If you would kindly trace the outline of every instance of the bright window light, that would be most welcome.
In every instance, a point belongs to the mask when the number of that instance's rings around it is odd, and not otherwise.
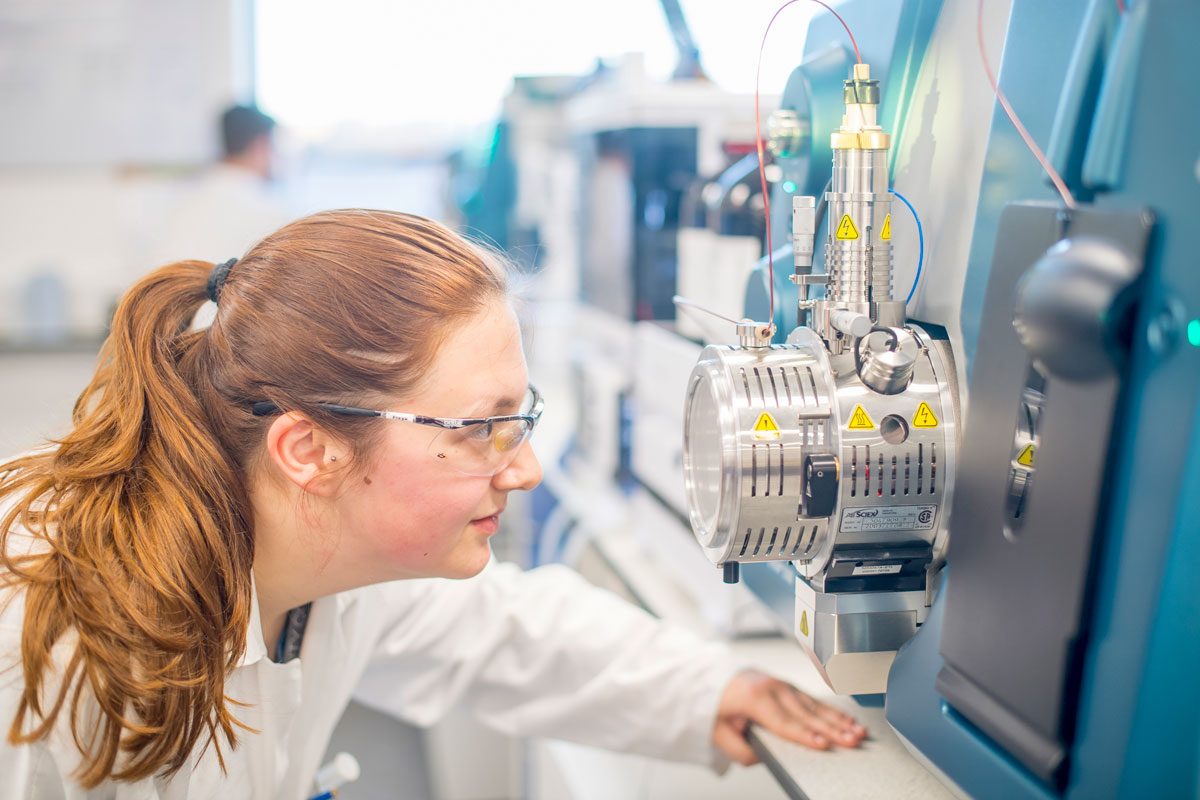
[[[657,0],[610,0],[600,3],[571,0],[451,0],[439,4],[398,0],[345,0],[336,4],[317,0],[256,0],[257,97],[261,106],[301,139],[327,138],[349,129],[407,129],[431,139],[464,131],[494,118],[515,74],[587,74],[599,58],[614,59],[627,52],[644,52],[647,71],[652,78],[667,78],[676,63],[676,51],[663,13]],[[755,0],[734,5],[712,0],[696,0],[682,5],[709,75],[720,85],[737,92],[752,92],[759,44],[764,27],[780,1]],[[783,13],[772,30],[763,67],[763,93],[780,93],[790,70],[799,63],[807,21],[813,12],[799,3]]]

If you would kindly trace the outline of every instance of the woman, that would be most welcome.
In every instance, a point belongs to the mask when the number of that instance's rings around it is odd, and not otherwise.
[[[536,486],[541,469],[526,441],[542,409],[531,388],[503,271],[492,259],[438,224],[411,215],[339,210],[298,220],[265,239],[234,265],[185,262],[160,268],[123,298],[94,378],[75,406],[73,430],[53,448],[19,458],[0,468],[0,513],[6,601],[0,623],[0,652],[13,668],[0,672],[0,718],[12,724],[0,754],[0,796],[103,797],[306,797],[331,733],[351,696],[412,722],[427,725],[460,699],[492,727],[700,763],[755,760],[741,735],[749,720],[811,747],[856,746],[866,733],[849,718],[760,673],[737,671],[721,648],[659,623],[557,566],[526,572],[490,561],[489,542],[510,492]],[[207,298],[217,301],[216,318],[208,329],[190,330],[190,321]]]

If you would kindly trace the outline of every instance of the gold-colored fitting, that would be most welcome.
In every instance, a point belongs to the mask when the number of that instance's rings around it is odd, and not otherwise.
[[[853,131],[838,130],[831,134],[831,149],[840,149],[887,150],[890,146],[890,135],[880,129]]]

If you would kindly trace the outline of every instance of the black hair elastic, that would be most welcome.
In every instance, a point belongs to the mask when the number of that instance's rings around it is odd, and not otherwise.
[[[219,296],[227,279],[229,273],[238,260],[237,258],[232,258],[224,262],[214,266],[209,276],[207,283],[207,296],[214,303],[219,303]]]

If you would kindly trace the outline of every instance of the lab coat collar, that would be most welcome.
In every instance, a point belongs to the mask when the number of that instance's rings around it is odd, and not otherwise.
[[[261,621],[259,600],[257,594],[257,587],[252,574],[250,618],[247,631],[245,651],[237,666],[239,667],[251,666],[267,658],[268,652],[264,637]],[[334,616],[338,623],[336,630],[340,636],[343,631],[341,624],[342,617],[356,601],[358,592],[353,590],[335,594],[331,597],[318,598],[314,603],[314,609],[319,605],[333,604],[335,612]]]
[[[237,667],[251,666],[268,657],[260,617],[260,608],[257,593],[257,587],[252,574],[251,579],[251,601],[250,616],[247,633],[245,650],[241,659]]]

